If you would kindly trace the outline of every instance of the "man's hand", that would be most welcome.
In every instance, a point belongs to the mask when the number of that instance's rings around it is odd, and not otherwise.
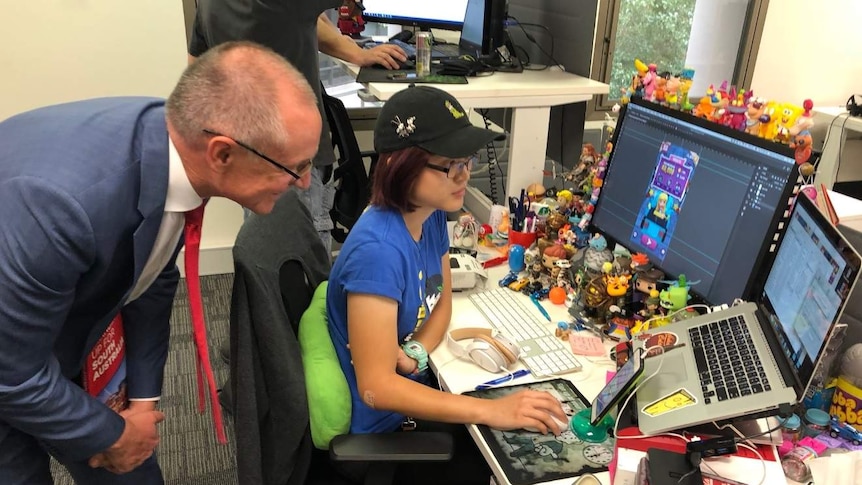
[[[164,415],[161,411],[149,410],[142,410],[136,407],[132,407],[120,413],[125,421],[125,428],[119,439],[109,448],[103,452],[95,455],[89,460],[89,465],[94,468],[103,467],[114,473],[123,474],[133,470],[151,456],[159,441],[158,431],[155,425],[164,420]]]
[[[360,66],[369,66],[378,64],[383,66],[388,69],[399,69],[400,63],[407,60],[407,56],[400,47],[392,44],[381,44],[370,49],[362,49],[361,53],[355,63]]]

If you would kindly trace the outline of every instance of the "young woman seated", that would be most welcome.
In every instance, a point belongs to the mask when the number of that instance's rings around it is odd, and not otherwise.
[[[444,340],[453,313],[446,213],[461,210],[475,152],[502,135],[472,125],[460,103],[447,93],[433,87],[410,87],[394,95],[382,108],[374,133],[375,150],[381,155],[373,175],[371,204],[351,230],[331,272],[327,297],[330,334],[352,393],[352,433],[390,432],[401,429],[407,417],[415,419],[419,430],[449,430],[456,438],[455,460],[447,464],[407,465],[399,467],[398,483],[488,483],[490,471],[462,424],[482,424],[499,429],[532,428],[557,434],[562,431],[552,416],[562,421],[568,420],[558,401],[548,393],[526,390],[497,399],[481,399],[439,391],[427,366],[427,355]],[[356,477],[362,470],[342,470]]]

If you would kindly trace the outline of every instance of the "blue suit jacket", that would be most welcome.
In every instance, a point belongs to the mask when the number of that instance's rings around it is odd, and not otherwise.
[[[70,381],[79,375],[85,356],[118,311],[122,309],[126,339],[128,393],[131,398],[160,396],[169,336],[169,319],[179,274],[173,259],[143,296],[123,307],[151,252],[162,219],[168,184],[168,141],[163,100],[148,98],[106,98],[53,106],[24,113],[0,122],[0,341],[0,442],[11,426],[42,441],[55,452],[71,460],[85,459],[113,444],[123,431],[124,420]]]

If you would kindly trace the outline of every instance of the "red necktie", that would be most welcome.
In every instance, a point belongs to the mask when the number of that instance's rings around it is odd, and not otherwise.
[[[184,230],[185,244],[185,273],[191,310],[194,340],[197,351],[196,363],[199,405],[199,412],[203,413],[205,409],[205,397],[204,378],[209,389],[210,401],[217,438],[219,443],[223,444],[227,443],[214,377],[209,357],[204,314],[199,279],[199,252],[205,202],[196,209],[185,213],[185,226]]]

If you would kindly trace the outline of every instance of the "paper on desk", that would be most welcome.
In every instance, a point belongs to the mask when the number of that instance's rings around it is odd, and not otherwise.
[[[577,355],[590,356],[604,356],[606,352],[601,339],[591,334],[586,335],[573,333],[569,335],[569,342],[573,353]]]
[[[761,465],[761,460],[737,456],[724,456],[711,459],[705,462],[708,466],[701,464],[701,471],[713,475],[752,485],[762,483],[767,485],[787,483],[780,463],[775,461],[767,460]],[[645,452],[624,448],[617,448],[617,466],[614,478],[614,485],[635,485],[634,480],[638,464],[641,458],[647,456]],[[862,483],[839,481],[817,481],[815,476],[815,483],[851,485],[862,485]],[[761,478],[764,472],[765,465],[765,477],[761,483]]]
[[[835,454],[825,457],[815,458],[809,464],[815,484],[824,484],[862,485],[862,451],[851,451],[853,452]]]

